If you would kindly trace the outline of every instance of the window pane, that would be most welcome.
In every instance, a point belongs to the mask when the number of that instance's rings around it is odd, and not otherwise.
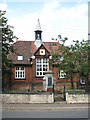
[[[16,70],[19,70],[19,67],[16,67]]]
[[[39,72],[37,72],[37,75],[39,75]]]
[[[16,76],[14,77],[17,77],[17,71],[15,74]]]
[[[48,59],[46,59],[46,63],[48,63]]]
[[[46,61],[45,57],[43,60],[43,63],[47,62]]]
[[[37,68],[37,71],[39,71],[39,68]]]
[[[24,73],[23,71],[23,75],[26,75]]]
[[[24,67],[21,67],[21,70],[24,70]]]
[[[42,72],[40,72],[40,75],[42,75]]]
[[[45,68],[43,68],[43,71],[45,71]]]
[[[20,72],[20,77],[22,77],[22,72]]]

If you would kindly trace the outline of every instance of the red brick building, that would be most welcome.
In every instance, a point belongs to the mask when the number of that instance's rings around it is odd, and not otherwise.
[[[13,44],[13,46],[16,50],[17,54],[13,53],[10,53],[8,57],[9,59],[13,60],[14,65],[11,69],[12,71],[11,80],[10,85],[11,83],[11,89],[27,89],[28,86],[31,91],[33,89],[38,90],[42,90],[43,88],[43,84],[44,72],[50,70],[54,72],[55,83],[55,87],[57,90],[62,89],[63,89],[64,83],[66,86],[66,88],[71,88],[71,82],[70,80],[66,81],[64,77],[65,77],[66,74],[62,71],[58,71],[58,68],[53,65],[50,64],[50,60],[52,59],[52,54],[57,50],[60,45],[60,43],[56,42],[43,42],[42,39],[42,32],[39,20],[38,21],[35,32],[35,41],[18,41]],[[53,82],[49,80],[47,82],[47,88],[52,88],[53,86]],[[74,77],[74,88],[75,86],[76,88],[78,79],[77,78],[78,74],[74,73],[76,74],[76,77]],[[83,83],[84,85],[84,82]]]

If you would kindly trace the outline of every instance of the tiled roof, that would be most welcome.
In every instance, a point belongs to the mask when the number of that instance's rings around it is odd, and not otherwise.
[[[29,57],[30,57],[35,53],[38,48],[35,46],[34,41],[18,41],[14,43],[13,46],[15,50],[16,48],[16,52],[20,55],[23,55],[23,59],[25,60],[21,61],[17,61],[17,54],[13,53],[10,52],[9,57],[9,59],[12,59],[15,65],[16,64],[29,64],[29,60],[28,62]],[[60,43],[56,42],[43,42],[43,44],[47,50],[48,50],[50,54],[53,54],[55,51],[56,50],[58,49],[58,46],[60,46]]]
[[[55,53],[55,49],[56,51],[60,45],[60,43],[56,42],[43,42],[45,47],[50,53],[51,54]]]

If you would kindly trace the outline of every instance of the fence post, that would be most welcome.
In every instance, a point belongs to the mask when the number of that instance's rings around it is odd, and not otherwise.
[[[34,83],[32,81],[32,90],[34,90]]]
[[[64,87],[64,94],[63,92],[64,96],[64,101],[66,101],[66,95],[65,88],[65,84]]]

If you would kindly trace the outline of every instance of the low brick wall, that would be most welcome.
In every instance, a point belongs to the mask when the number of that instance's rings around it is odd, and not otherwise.
[[[88,99],[90,96],[90,94],[84,94],[80,93],[82,94],[77,93],[79,94],[73,93],[66,93],[66,102],[69,103],[90,103],[89,99]]]
[[[54,94],[2,94],[2,103],[53,103],[54,102],[53,95]]]

